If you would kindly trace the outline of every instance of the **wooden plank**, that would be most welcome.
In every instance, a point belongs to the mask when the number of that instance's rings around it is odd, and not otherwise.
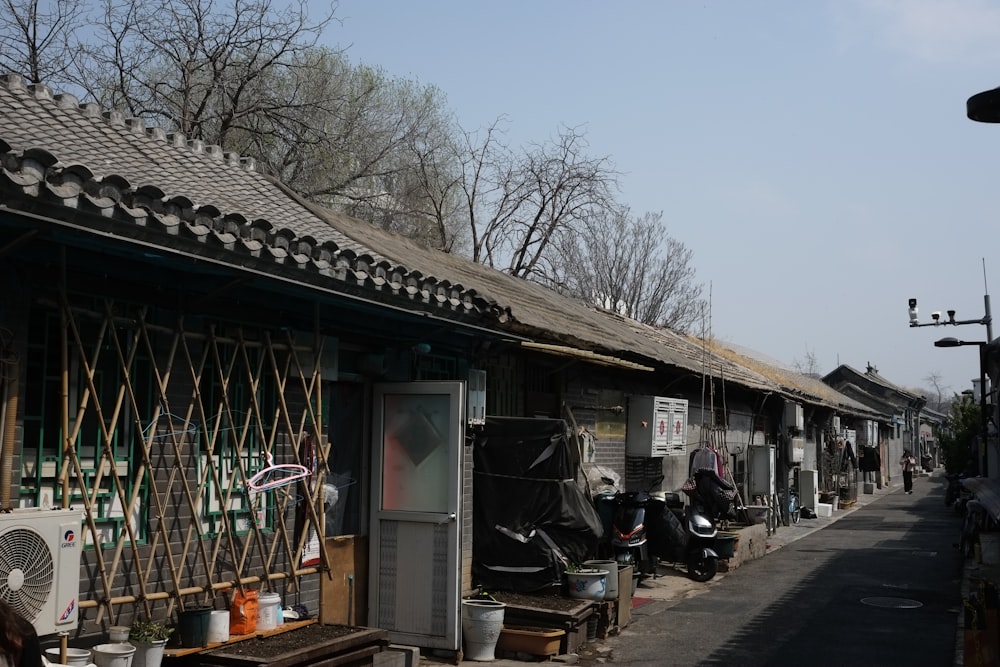
[[[322,624],[345,625],[355,625],[367,623],[367,583],[368,543],[366,536],[355,535],[334,537],[326,539],[325,549],[330,567],[330,575],[321,577],[320,617]]]
[[[259,637],[267,637],[295,630],[316,623],[316,619],[309,620],[297,621],[284,623],[272,630],[238,635],[231,635],[226,642],[211,643],[204,647],[174,647],[165,649],[164,658],[180,657],[211,650],[242,641]]]

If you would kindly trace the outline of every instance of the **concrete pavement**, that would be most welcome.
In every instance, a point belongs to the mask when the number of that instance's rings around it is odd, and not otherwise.
[[[655,578],[644,580],[637,589],[634,596],[647,602],[658,603],[650,606],[650,611],[675,605],[688,598],[696,596],[725,581],[728,573],[720,573],[708,583],[693,582],[681,571],[663,568],[660,575]],[[892,493],[903,493],[901,480],[880,489],[876,487],[871,494],[863,494],[860,487],[856,503],[850,508],[834,511],[831,517],[819,517],[812,519],[801,519],[800,523],[778,528],[775,533],[767,537],[767,554],[771,553],[814,532],[825,528],[851,513]],[[454,657],[420,656],[420,667],[429,667],[434,665],[455,664]],[[590,641],[582,647],[580,653],[592,658],[601,656],[603,641]],[[497,667],[512,667],[523,666],[532,662],[503,658],[488,663]],[[549,661],[573,664],[578,661],[579,655],[558,655]],[[633,606],[632,624],[642,623],[645,609]],[[485,664],[478,661],[463,660],[457,664],[463,667]],[[915,478],[915,485],[927,481],[928,474]],[[943,469],[938,469],[933,475],[943,475]]]

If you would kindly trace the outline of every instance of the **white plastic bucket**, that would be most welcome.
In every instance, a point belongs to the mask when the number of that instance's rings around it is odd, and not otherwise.
[[[259,596],[259,606],[258,613],[257,630],[264,631],[272,630],[276,629],[278,622],[278,611],[281,601],[280,595],[273,593],[264,593]]]
[[[48,661],[54,664],[64,664],[73,667],[84,667],[90,663],[91,655],[91,651],[85,649],[71,648],[66,648],[66,662],[63,663],[60,658],[60,647],[45,649],[45,654]]]
[[[219,643],[228,641],[229,637],[230,610],[213,610],[210,614],[208,630],[208,643]]]
[[[160,667],[165,650],[166,640],[158,640],[152,643],[140,642],[135,642],[136,650],[132,663],[132,667]]]
[[[126,643],[99,644],[93,648],[93,660],[97,667],[130,667],[136,650],[136,646]]]

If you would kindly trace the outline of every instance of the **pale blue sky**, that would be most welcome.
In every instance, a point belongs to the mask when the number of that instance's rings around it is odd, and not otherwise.
[[[490,123],[502,113],[509,117],[512,144],[547,139],[562,125],[585,127],[592,156],[608,155],[623,174],[621,200],[636,212],[663,211],[668,233],[692,249],[699,280],[711,288],[713,335],[789,364],[813,352],[825,374],[842,362],[863,370],[869,361],[891,382],[921,388],[930,372],[939,372],[953,392],[969,388],[978,371],[976,348],[937,349],[932,342],[944,335],[983,341],[985,326],[908,328],[907,298],[918,297],[923,321],[935,310],[956,309],[958,319],[980,318],[984,311],[984,257],[990,287],[1000,285],[1000,257],[993,255],[1000,212],[1000,127],[967,120],[965,106],[968,96],[1000,85],[1000,2],[983,0],[643,1],[547,0],[340,0],[337,15],[343,21],[328,28],[324,43],[347,49],[348,57],[442,89],[463,125],[470,130]]]

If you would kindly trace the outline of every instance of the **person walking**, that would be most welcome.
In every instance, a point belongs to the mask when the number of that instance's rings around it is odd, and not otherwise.
[[[916,467],[917,463],[909,449],[905,450],[900,460],[904,484],[904,492],[907,494],[912,494],[913,480],[913,471]]]

